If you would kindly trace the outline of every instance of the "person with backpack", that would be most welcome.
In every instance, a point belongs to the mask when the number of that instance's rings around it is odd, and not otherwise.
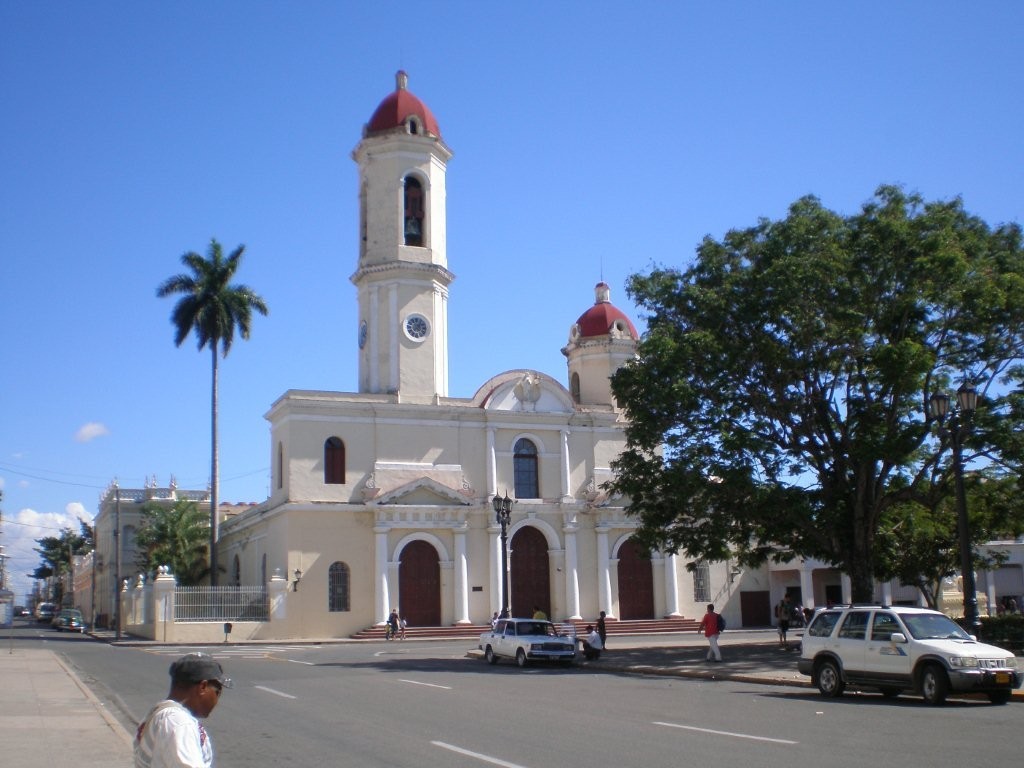
[[[706,658],[707,661],[722,662],[721,654],[718,643],[718,639],[721,632],[724,627],[724,621],[720,615],[715,612],[713,604],[708,604],[706,612],[701,621],[697,629],[699,634],[702,630],[709,643],[709,649]]]

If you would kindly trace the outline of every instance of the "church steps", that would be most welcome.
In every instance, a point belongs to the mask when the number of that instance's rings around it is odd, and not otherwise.
[[[698,620],[683,618],[668,618],[657,620],[608,620],[606,624],[608,636],[621,636],[689,632],[694,632],[699,624]],[[451,639],[478,638],[480,634],[488,630],[490,625],[452,625],[433,627],[406,627],[406,639]],[[385,640],[386,632],[384,627],[372,626],[354,634],[351,638],[359,640]],[[573,620],[564,622],[557,622],[560,626],[566,624],[573,625],[578,636],[584,634],[587,625],[597,623],[591,620]]]

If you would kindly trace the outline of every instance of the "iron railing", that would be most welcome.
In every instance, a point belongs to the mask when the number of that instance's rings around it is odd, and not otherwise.
[[[174,618],[175,622],[210,622],[243,621],[264,622],[269,620],[269,602],[266,587],[258,586],[192,586],[175,588]]]

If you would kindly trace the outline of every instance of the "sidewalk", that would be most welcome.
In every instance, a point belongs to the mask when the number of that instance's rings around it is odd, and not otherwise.
[[[28,768],[129,768],[132,764],[131,737],[83,683],[51,650],[14,648],[0,650],[0,741],[5,764]]]

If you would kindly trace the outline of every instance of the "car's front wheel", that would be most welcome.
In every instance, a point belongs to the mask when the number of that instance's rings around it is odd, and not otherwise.
[[[845,686],[838,665],[834,660],[825,660],[818,665],[816,677],[817,685],[821,695],[831,698],[841,696]]]
[[[485,658],[488,663],[492,665],[497,664],[498,658],[494,652],[492,647],[488,646],[485,651]]]
[[[923,670],[921,681],[921,692],[925,702],[931,705],[942,705],[945,701],[948,693],[949,683],[945,672],[938,664],[930,664]]]
[[[998,690],[996,691],[990,691],[988,694],[989,699],[992,704],[999,705],[1006,705],[1010,700],[1013,692],[1009,690]]]
[[[525,651],[521,648],[517,650],[516,657],[516,662],[519,667],[525,667],[527,663],[527,659]]]

